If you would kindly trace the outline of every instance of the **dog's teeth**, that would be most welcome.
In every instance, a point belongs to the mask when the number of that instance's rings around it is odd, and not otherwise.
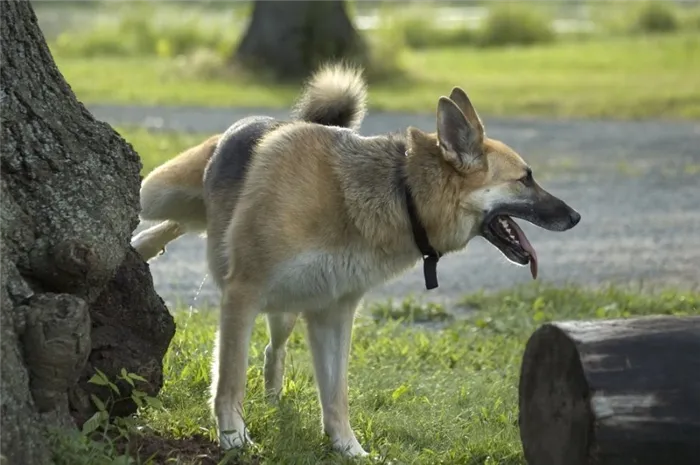
[[[519,244],[519,242],[509,224],[507,220],[499,218],[499,222],[503,227],[505,231],[508,235],[511,240],[517,244]]]

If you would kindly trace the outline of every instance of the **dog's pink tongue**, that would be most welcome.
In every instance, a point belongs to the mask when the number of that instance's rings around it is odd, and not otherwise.
[[[538,265],[536,252],[524,233],[518,225],[513,221],[511,221],[511,226],[516,232],[518,236],[518,240],[525,251],[531,256],[529,261],[531,273],[533,279],[537,279],[538,269]]]
[[[530,268],[533,279],[537,279],[538,269],[537,255],[534,249],[526,238],[522,243],[525,250],[527,250],[530,255]]]

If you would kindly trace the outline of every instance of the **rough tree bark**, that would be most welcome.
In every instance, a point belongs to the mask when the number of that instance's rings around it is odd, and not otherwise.
[[[282,80],[294,80],[306,77],[324,61],[335,59],[344,59],[362,64],[365,57],[366,46],[354,26],[347,13],[345,1],[275,1],[255,0],[253,8],[252,17],[244,36],[233,56],[234,61],[248,68],[269,73],[272,77]]]
[[[700,317],[647,317],[634,319],[563,322],[544,325],[534,332],[527,344],[523,358],[519,391],[520,417],[520,431],[525,457],[531,465],[697,465],[700,451]]]
[[[162,359],[175,330],[172,317],[154,289],[149,269],[128,243],[137,224],[141,161],[133,149],[108,125],[95,119],[76,98],[55,65],[29,1],[2,1],[0,61],[1,146],[0,150],[1,186],[0,208],[1,272],[0,297],[2,377],[0,384],[1,432],[2,454],[9,464],[51,464],[47,433],[52,428],[75,428],[93,412],[89,392],[108,400],[108,395],[86,382],[97,367],[113,378],[122,368],[146,377],[149,385],[142,388],[154,395],[162,387]],[[122,415],[136,410],[132,402],[122,402],[112,413]],[[128,385],[119,385],[128,395]]]

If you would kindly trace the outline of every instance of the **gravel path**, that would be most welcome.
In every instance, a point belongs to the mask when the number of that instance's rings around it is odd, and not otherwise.
[[[700,122],[636,122],[560,121],[484,118],[489,135],[507,142],[523,155],[544,187],[567,201],[582,214],[582,221],[575,229],[564,233],[551,233],[520,222],[538,252],[541,281],[556,284],[574,283],[594,286],[607,283],[649,287],[669,286],[698,289],[700,280]],[[443,258],[438,267],[440,286],[436,291],[425,292],[420,266],[369,294],[368,298],[400,298],[409,294],[448,303],[466,293],[481,290],[493,290],[531,281],[529,270],[508,264],[498,251],[477,237],[464,252]],[[167,253],[152,263],[151,268],[158,291],[168,302],[199,306],[218,300],[217,292],[208,278],[195,301],[197,290],[206,274],[203,240],[198,237],[183,237],[169,246]],[[89,108],[98,118],[115,125],[138,125],[168,130],[210,133],[223,130],[236,119],[256,112],[286,118],[286,111],[226,109],[117,107],[93,105]],[[370,134],[396,130],[412,125],[425,129],[434,128],[434,118],[428,115],[369,114],[363,126],[363,133]]]

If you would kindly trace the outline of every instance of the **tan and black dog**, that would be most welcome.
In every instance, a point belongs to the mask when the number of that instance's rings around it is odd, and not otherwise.
[[[155,169],[143,182],[141,192],[142,220],[160,222],[134,237],[132,244],[147,261],[162,251],[167,243],[188,232],[206,231],[208,264],[222,295],[212,386],[212,399],[222,448],[240,447],[249,441],[242,414],[250,337],[255,318],[260,312],[267,315],[270,341],[265,350],[264,372],[266,389],[273,399],[281,392],[286,342],[300,313],[306,321],[322,412],[322,426],[335,447],[351,456],[366,455],[349,423],[347,373],[353,321],[357,305],[368,290],[424,261],[428,288],[436,287],[434,268],[440,256],[463,249],[473,237],[482,235],[514,263],[530,266],[534,278],[537,273],[537,258],[534,249],[512,217],[520,218],[551,231],[566,231],[580,221],[580,214],[538,185],[524,160],[504,143],[486,137],[482,121],[464,91],[457,87],[437,101],[436,133],[430,133],[411,127],[401,134],[366,137],[357,132],[365,113],[366,87],[360,70],[336,63],[322,68],[307,83],[288,122],[266,117],[249,117],[235,123],[222,135],[214,136]]]

